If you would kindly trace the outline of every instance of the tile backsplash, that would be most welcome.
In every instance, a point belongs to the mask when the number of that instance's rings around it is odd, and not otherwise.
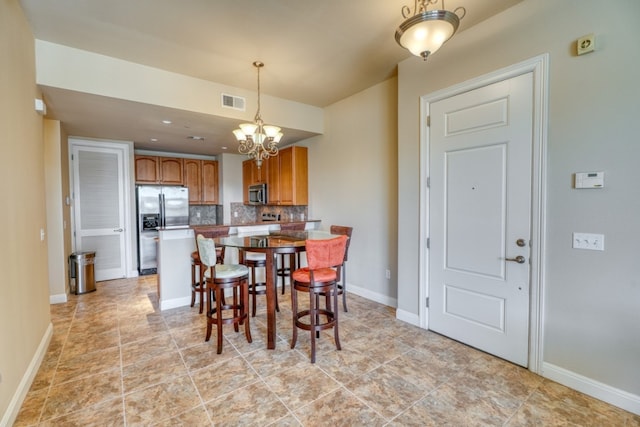
[[[189,205],[189,225],[210,225],[221,224],[223,219],[222,205]]]
[[[231,225],[246,224],[250,224],[260,222],[263,214],[280,215],[280,221],[298,221],[308,219],[307,206],[275,206],[267,205],[263,206],[245,205],[242,203],[230,203],[231,213]]]

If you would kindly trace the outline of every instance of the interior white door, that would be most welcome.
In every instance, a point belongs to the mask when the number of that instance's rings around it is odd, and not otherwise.
[[[531,207],[532,130],[533,116],[533,75],[528,73],[435,102],[430,105],[431,123],[429,133],[430,206],[429,211],[430,248],[429,255],[429,299],[428,320],[430,329],[523,366],[528,365]]]
[[[96,281],[126,277],[125,220],[124,193],[124,166],[122,150],[97,147],[72,145],[72,159],[74,178],[74,221],[75,251],[96,251],[94,271]]]

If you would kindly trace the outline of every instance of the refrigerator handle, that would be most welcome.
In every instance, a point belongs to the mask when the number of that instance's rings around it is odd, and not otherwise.
[[[158,197],[159,197],[160,218],[160,227],[164,227],[166,226],[165,221],[165,213],[164,198],[164,194],[160,193]]]

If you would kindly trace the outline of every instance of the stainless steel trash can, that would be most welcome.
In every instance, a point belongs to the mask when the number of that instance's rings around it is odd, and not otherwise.
[[[95,283],[94,266],[95,256],[95,252],[91,251],[85,251],[83,252],[75,252],[71,254],[69,258],[70,280],[71,291],[76,294],[82,294],[95,291],[96,290]],[[75,282],[74,282],[70,279],[75,279]]]

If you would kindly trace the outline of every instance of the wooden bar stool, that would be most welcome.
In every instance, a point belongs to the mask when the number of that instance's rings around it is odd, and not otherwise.
[[[240,251],[241,258],[240,263],[246,265],[250,271],[249,290],[249,295],[251,296],[252,304],[252,317],[256,316],[257,295],[266,295],[266,282],[257,282],[256,275],[256,268],[265,268],[265,281],[266,278],[266,253],[245,251]],[[277,293],[277,289],[275,289],[275,299],[276,311],[279,311]]]
[[[295,253],[277,253],[277,260],[276,279],[282,278],[282,294],[285,294],[285,278],[289,278],[290,285],[292,283],[291,274],[295,269],[299,267],[300,262],[300,252]],[[283,231],[304,231],[306,224],[303,222],[294,222],[292,223],[281,223],[279,228]],[[286,259],[288,262],[288,267],[285,261]]]
[[[308,266],[294,271],[292,275],[293,281],[291,290],[293,319],[293,328],[291,348],[295,348],[298,328],[310,331],[311,343],[311,363],[315,363],[315,341],[320,335],[320,331],[330,328],[334,328],[334,337],[337,350],[341,350],[338,327],[338,296],[337,283],[340,275],[348,238],[347,236],[343,235],[335,238],[324,240],[307,240],[305,244],[307,255]],[[309,294],[309,309],[298,311],[297,292],[305,292]],[[325,308],[320,307],[320,300],[325,300]],[[321,323],[321,316],[327,319]],[[308,322],[303,322],[303,319],[308,317]]]
[[[202,315],[204,303],[204,295],[206,286],[204,282],[204,270],[201,263],[197,247],[197,240],[196,243],[196,251],[191,253],[191,307],[195,306],[195,301],[196,293],[199,293],[200,307],[198,312]],[[216,237],[227,236],[230,228],[231,227],[226,226],[222,227],[216,227],[215,229],[199,227],[194,227],[194,236],[202,235],[206,238],[212,238]],[[224,264],[225,248],[224,246],[222,247],[216,247],[217,259],[217,263]],[[198,268],[198,277],[196,277],[196,268]]]
[[[348,312],[346,298],[346,262],[348,258],[348,250],[350,245],[353,228],[351,227],[335,225],[331,225],[330,230],[330,234],[341,235],[346,235],[350,239],[348,239],[345,251],[344,258],[341,270],[342,270],[342,274],[337,285],[339,295],[342,295],[343,308],[345,312]]]
[[[239,332],[239,325],[244,324],[247,341],[252,343],[248,312],[249,303],[248,284],[248,268],[241,264],[218,264],[215,245],[213,239],[198,235],[197,244],[201,262],[206,268],[204,275],[206,286],[206,305],[207,327],[205,341],[209,341],[212,330],[212,325],[215,324],[217,329],[217,353],[221,355],[223,344],[223,324],[233,324],[235,332]],[[231,289],[232,299],[232,304],[226,304],[224,300],[224,293],[226,289]],[[225,313],[230,313],[226,318]]]

